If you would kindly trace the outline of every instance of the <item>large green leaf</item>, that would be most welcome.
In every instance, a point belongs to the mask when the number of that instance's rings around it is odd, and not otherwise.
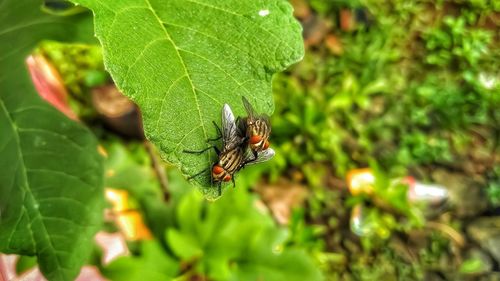
[[[64,40],[77,37],[89,27],[88,16],[61,18],[43,14],[40,10],[41,3],[34,1],[5,0],[0,2],[0,85],[0,252],[38,256],[39,267],[49,280],[72,280],[78,273],[91,248],[91,240],[100,223],[102,215],[102,160],[97,151],[97,143],[92,134],[82,126],[69,119],[39,98],[33,86],[23,60],[40,39]]]
[[[140,106],[142,112],[146,136],[161,149],[163,158],[179,166],[186,175],[192,175],[210,166],[215,159],[214,153],[208,153],[204,156],[188,155],[182,151],[186,149],[200,149],[207,146],[205,139],[216,136],[216,131],[211,122],[220,122],[221,110],[224,103],[229,103],[235,113],[242,116],[244,112],[240,96],[246,96],[259,112],[272,113],[274,108],[271,92],[271,75],[282,70],[303,57],[303,46],[300,26],[292,16],[292,7],[284,0],[255,0],[251,1],[229,0],[172,0],[168,1],[152,0],[107,1],[95,0],[73,0],[91,9],[95,15],[95,31],[104,49],[105,65],[119,88]],[[195,180],[207,196],[214,197],[217,189],[209,187],[209,172]]]

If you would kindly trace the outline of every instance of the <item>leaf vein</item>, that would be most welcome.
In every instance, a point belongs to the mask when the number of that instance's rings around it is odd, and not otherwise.
[[[220,65],[205,57],[196,53],[183,49],[179,48],[179,51],[191,54],[196,56],[208,62],[216,67],[220,70],[225,74],[227,78],[229,78],[235,82],[238,86],[242,86],[242,84],[235,78],[229,73],[223,69]],[[244,87],[243,88],[248,94],[248,90]]]
[[[29,195],[31,199],[36,202],[36,198],[28,186],[28,170],[25,166],[21,165],[22,173],[24,175],[23,182],[26,185],[25,192],[26,190],[25,197],[22,199],[25,200],[26,196]],[[12,127],[15,132],[13,135],[18,145],[17,147],[18,153],[23,162],[25,161],[24,156],[20,147],[21,141],[18,133],[14,127]],[[45,230],[45,235],[51,248],[55,251],[55,248],[49,235],[46,226],[41,221],[41,226]],[[6,117],[10,120],[10,124],[13,124],[12,116],[9,113],[3,101],[0,99],[0,104],[3,109],[6,113]],[[32,217],[31,223],[35,223],[34,222],[36,218],[41,216],[40,212],[34,212],[34,217],[30,216],[30,213],[28,209],[26,209],[26,213],[28,217]],[[34,235],[32,227],[28,227],[30,230],[31,235],[31,239],[35,245],[35,249],[39,247]],[[60,260],[58,255],[55,254],[56,266],[61,268],[63,263]],[[63,273],[57,272],[61,274]]]
[[[202,6],[216,10],[218,10],[225,13],[234,15],[240,17],[244,19],[249,20],[248,18],[241,14],[236,13],[222,8],[204,3],[199,2],[191,0],[187,0],[185,1],[190,2]],[[283,41],[273,33],[267,29],[257,24],[255,24],[257,27],[269,34],[280,42],[284,42],[285,46],[293,52],[293,48],[285,41]],[[253,21],[250,22],[254,23]]]
[[[169,25],[171,26],[180,28],[195,32],[199,34],[218,41],[229,46],[238,51],[244,55],[248,55],[248,52],[245,51],[236,45],[228,41],[221,40],[221,39],[217,37],[201,31],[196,29],[195,29],[185,26],[171,23],[163,22],[165,25]],[[262,65],[262,63],[257,60],[253,60],[258,63],[256,64]]]
[[[174,42],[163,23],[156,13],[152,6],[150,2],[150,0],[145,0],[145,1],[155,17],[162,28],[165,34],[168,39],[172,44],[175,49],[177,55],[184,69],[185,73],[188,77],[194,96],[196,105],[198,110],[198,115],[203,132],[205,139],[209,138],[208,137],[203,120],[200,105],[196,91],[194,87],[193,83],[183,59],[177,47],[177,44]]]
[[[193,132],[201,127],[202,127],[202,125],[198,125],[200,126],[197,126],[192,129],[181,138],[177,144],[174,150],[175,152],[180,145],[181,145],[183,140]]]
[[[80,182],[90,187],[92,187],[92,185],[88,183],[79,177],[59,171],[47,169],[37,168],[38,169],[29,168],[25,170],[31,172],[43,172],[57,174],[62,175],[67,177],[76,179]]]
[[[165,38],[157,38],[147,43],[141,51],[134,61],[128,68],[124,75],[123,81],[127,79],[129,74],[130,74],[130,70],[134,67],[136,63],[140,61],[140,60],[147,50],[149,48],[154,44],[161,41],[168,40]]]
[[[28,128],[18,127],[18,131],[23,132],[42,132],[54,135],[66,140],[70,143],[75,147],[79,149],[79,150],[83,150],[84,148],[84,147],[78,144],[78,143],[64,135],[54,131],[44,130],[45,129]]]
[[[187,74],[185,74],[174,80],[167,90],[163,97],[162,97],[160,110],[155,128],[158,132],[159,128],[159,125],[163,111],[165,100],[169,94],[171,89],[173,88],[175,84],[176,84],[184,78],[187,77]]]

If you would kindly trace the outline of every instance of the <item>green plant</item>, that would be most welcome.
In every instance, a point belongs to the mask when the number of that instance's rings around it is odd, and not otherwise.
[[[284,0],[248,2],[224,1],[214,3],[177,0],[166,3],[139,1],[135,3],[105,3],[93,0],[74,1],[89,8],[95,13],[96,34],[102,44],[105,64],[118,88],[141,108],[145,134],[161,151],[163,158],[176,165],[187,175],[194,175],[215,161],[215,155],[211,152],[203,156],[185,154],[183,150],[194,150],[206,147],[206,140],[217,135],[212,122],[220,119],[222,104],[229,103],[237,116],[244,113],[240,96],[245,95],[259,112],[271,114],[274,108],[270,92],[272,75],[301,59],[303,55],[300,25],[293,19],[291,6]],[[192,180],[210,199],[218,196],[217,188],[211,187],[208,173]],[[134,30],[134,32],[123,32],[123,30]]]
[[[273,221],[267,216],[256,210],[253,204],[253,200],[242,188],[227,195],[215,204],[205,202],[198,193],[191,192],[182,199],[176,209],[176,226],[167,229],[165,238],[168,245],[178,259],[185,263],[192,264],[192,270],[184,274],[191,275],[195,273],[216,280],[253,280],[263,278],[267,280],[320,280],[320,275],[310,259],[301,250],[285,247],[285,242],[288,235],[285,229],[276,228]]]
[[[237,113],[244,113],[239,97],[246,94],[260,112],[273,113],[273,103],[269,92],[272,74],[299,60],[303,55],[299,24],[292,18],[290,5],[281,0],[242,4],[230,1],[208,4],[186,1],[169,2],[168,6],[141,0],[134,4],[117,2],[102,5],[126,5],[118,13],[93,1],[82,1],[94,10],[96,26],[95,32],[101,41],[106,67],[120,89],[140,105],[147,136],[156,143],[164,156],[190,174],[207,167],[214,156],[198,157],[183,154],[181,149],[205,147],[211,122],[220,118],[220,106],[229,102]],[[0,166],[3,170],[0,180],[0,252],[37,255],[40,268],[47,278],[55,280],[70,280],[74,278],[90,252],[89,242],[101,225],[103,202],[103,179],[102,160],[97,151],[98,144],[93,135],[81,124],[72,121],[43,101],[36,95],[24,65],[24,58],[43,40],[65,41],[94,44],[90,13],[64,5],[70,9],[61,11],[24,1],[18,2],[9,0],[2,2],[2,11],[8,11],[0,21],[0,37],[5,44],[1,45],[0,114]],[[77,92],[83,89],[82,77],[86,79],[87,86],[102,83],[106,77],[98,70],[101,66],[97,58],[101,49],[81,45],[63,46],[53,42],[45,44],[37,51],[49,56],[57,64],[71,90]],[[208,197],[215,197],[206,177],[197,180]],[[75,70],[88,62],[96,63],[85,66],[95,70],[82,76]],[[67,56],[61,60],[60,54],[87,55],[83,62]],[[77,108],[87,113],[89,102],[85,102]],[[240,28],[247,30],[241,37]],[[248,20],[244,15],[252,16],[254,20]],[[88,101],[87,93],[80,93]],[[41,96],[52,94],[42,91]]]
[[[233,190],[215,202],[207,202],[200,193],[192,189],[179,172],[169,169],[169,189],[171,193],[171,200],[166,204],[160,200],[158,182],[154,180],[147,155],[143,146],[133,143],[124,146],[117,142],[112,141],[106,145],[108,156],[106,163],[107,171],[114,171],[106,180],[106,185],[127,190],[138,201],[138,207],[142,210],[159,243],[143,242],[138,252],[133,257],[123,257],[104,267],[102,271],[108,278],[123,280],[134,280],[135,276],[146,274],[153,280],[161,280],[175,277],[179,280],[187,280],[191,277],[197,276],[214,280],[252,280],[262,278],[269,280],[320,280],[321,276],[311,260],[304,252],[302,245],[291,246],[287,245],[289,235],[287,229],[277,227],[272,219],[265,213],[256,208],[256,198],[247,191],[248,186],[256,180],[254,176],[243,176],[238,179],[238,189]]]
[[[0,251],[4,253],[14,253],[28,255],[36,255],[41,270],[47,278],[54,280],[70,280],[75,278],[90,252],[91,239],[100,226],[103,205],[103,186],[102,159],[97,150],[97,141],[90,131],[80,124],[71,120],[46,103],[37,95],[24,64],[26,58],[39,40],[47,39],[92,41],[90,17],[86,14],[65,18],[60,18],[42,13],[36,4],[26,1],[3,1],[2,11],[8,10],[0,21],[0,40],[10,44],[1,44],[0,73],[0,167],[2,171],[0,175]]]
[[[461,68],[472,67],[477,67],[481,59],[489,53],[488,46],[491,42],[492,38],[492,33],[487,30],[467,26],[477,22],[477,14],[466,11],[459,17],[446,16],[442,22],[442,26],[430,29],[423,34],[423,38],[425,41],[425,46],[428,52],[426,58],[426,62],[433,65],[444,66],[456,64]]]
[[[395,0],[383,3],[376,1],[361,1],[360,7],[369,14],[368,21],[360,23],[354,32],[339,31],[338,10],[351,6],[340,1],[311,2],[311,9],[319,12],[307,18],[305,35],[318,36],[313,21],[334,27],[327,30],[328,36],[333,36],[343,51],[333,53],[323,44],[314,45],[307,50],[303,61],[275,78],[274,88],[277,112],[272,116],[273,132],[272,141],[277,153],[276,160],[272,162],[269,173],[273,180],[283,173],[304,175],[296,178],[310,186],[311,194],[304,218],[306,222],[300,237],[313,237],[311,228],[318,226],[322,230],[315,236],[326,241],[309,246],[323,249],[324,253],[338,253],[340,246],[335,242],[346,238],[331,234],[342,230],[328,230],[328,220],[323,217],[335,217],[342,229],[343,212],[346,204],[332,199],[342,195],[337,178],[343,178],[348,170],[357,167],[366,167],[374,160],[391,175],[401,176],[416,170],[421,178],[430,177],[428,171],[440,166],[466,170],[470,167],[486,167],[489,172],[495,164],[498,144],[499,97],[497,40],[494,36],[494,5],[486,2],[476,4],[453,1],[442,3],[425,3]],[[381,226],[386,239],[399,232],[407,233],[424,224],[422,216],[404,199],[406,189],[377,188],[375,196],[384,201],[393,208],[404,212],[397,216],[372,203],[369,214],[375,224]],[[487,181],[491,202],[497,197],[496,177],[481,177]],[[346,267],[350,269],[363,257],[355,256]],[[368,273],[374,271],[377,266],[362,263]],[[368,247],[378,254],[381,246],[379,242]],[[367,198],[353,198],[351,203],[363,201]],[[392,269],[397,275],[402,263]],[[425,267],[415,270],[421,275]],[[356,251],[350,248],[347,256]]]
[[[488,199],[493,206],[500,206],[500,166],[496,166],[493,170],[489,178],[489,184],[487,188]]]
[[[387,6],[366,1],[362,4],[373,14],[369,25],[360,27],[355,33],[344,32],[335,34],[343,46],[349,46],[349,50],[338,56],[329,55],[325,49],[308,52],[303,62],[277,78],[274,86],[278,112],[272,117],[275,133],[273,140],[281,156],[273,170],[282,171],[288,166],[306,167],[308,162],[316,161],[329,162],[340,177],[352,167],[366,166],[374,158],[383,168],[401,171],[408,167],[433,163],[449,163],[454,162],[457,152],[463,153],[466,144],[471,142],[469,131],[478,126],[488,126],[489,131],[495,130],[492,126],[498,119],[495,106],[499,104],[497,93],[499,86],[491,69],[498,57],[492,46],[491,30],[478,25],[479,21],[472,10],[465,5],[455,4],[464,12],[458,17],[447,15],[438,19],[434,25],[429,24],[430,18],[422,15],[423,8],[435,12],[437,17],[448,12],[440,4],[426,7],[412,2],[392,1]],[[436,56],[446,51],[451,59],[442,62],[444,67],[432,68],[421,59]],[[481,17],[485,18],[493,12],[490,8],[482,11]],[[451,38],[450,47],[442,37]],[[423,41],[415,40],[415,36],[421,36]],[[335,3],[329,3],[334,11]]]

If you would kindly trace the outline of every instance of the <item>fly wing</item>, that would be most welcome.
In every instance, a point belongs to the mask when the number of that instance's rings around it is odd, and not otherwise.
[[[222,132],[223,150],[231,149],[241,144],[243,140],[239,135],[234,115],[231,109],[228,104],[224,104],[222,112]]]
[[[242,98],[243,104],[250,120],[253,120],[256,115],[255,111],[254,111],[253,107],[249,102],[243,95]]]
[[[260,114],[256,113],[253,107],[245,97],[242,97],[243,103],[246,111],[248,115],[248,119],[251,121],[253,121],[257,119],[260,119],[264,121],[268,126],[270,129],[270,125],[269,116],[266,114]]]
[[[246,154],[245,152],[245,157],[246,165],[251,165],[261,163],[269,160],[274,157],[275,153],[275,152],[272,148],[268,148],[268,149],[261,151],[257,153],[257,158],[254,159],[254,157],[251,151],[247,150]]]

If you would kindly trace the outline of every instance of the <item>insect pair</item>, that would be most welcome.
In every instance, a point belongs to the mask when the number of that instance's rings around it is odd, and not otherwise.
[[[275,153],[273,149],[269,147],[269,138],[271,129],[268,115],[262,115],[256,114],[253,108],[246,98],[242,97],[243,103],[248,115],[247,117],[235,119],[234,115],[229,105],[224,104],[222,111],[222,130],[213,122],[219,134],[217,138],[207,140],[214,141],[222,138],[222,148],[219,149],[215,146],[211,146],[199,151],[184,150],[185,153],[200,154],[208,150],[213,148],[218,155],[218,159],[211,167],[211,180],[212,184],[217,184],[219,196],[221,193],[221,183],[232,181],[235,187],[234,174],[245,166],[248,165],[260,163],[271,159]],[[189,179],[196,177],[207,171],[208,168],[190,177]]]

